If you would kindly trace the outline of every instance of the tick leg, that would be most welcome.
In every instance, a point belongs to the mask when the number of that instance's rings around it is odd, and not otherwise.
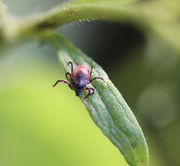
[[[85,99],[94,94],[95,89],[94,88],[90,88],[86,87],[83,89],[88,90],[88,94],[83,98]],[[92,90],[92,91],[91,92],[91,90]]]
[[[67,75],[65,75],[67,80],[71,79],[69,80],[73,81],[72,76],[68,71],[66,74]]]
[[[90,79],[92,74],[93,68],[93,62],[92,60],[91,64],[90,77]]]
[[[74,86],[72,84],[65,80],[57,80],[53,86],[54,88],[58,83],[62,82],[68,84],[68,85],[72,90]]]
[[[101,77],[94,77],[94,78],[90,80],[88,84],[94,81],[100,79],[98,80],[103,80],[103,81],[105,80]]]
[[[70,63],[71,67],[71,79],[73,76],[73,64],[70,60],[67,65],[69,65]]]

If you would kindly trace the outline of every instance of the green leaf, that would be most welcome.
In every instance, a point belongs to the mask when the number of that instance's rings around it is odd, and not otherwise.
[[[119,92],[110,80],[104,70],[96,63],[94,62],[93,77],[100,76],[104,78],[104,81],[100,80],[101,81],[94,81],[89,87],[95,88],[95,94],[84,100],[85,91],[80,98],[85,105],[91,116],[94,121],[97,125],[102,131],[112,142],[121,152],[126,160],[130,166],[148,166],[148,150],[146,142],[144,136],[140,127],[136,119],[131,110]],[[75,65],[84,64],[90,67],[92,59],[87,56],[82,52],[74,46],[67,40],[61,36],[55,33],[44,36],[45,40],[49,43],[56,49],[59,60],[65,71],[66,72],[71,70],[67,64],[71,60]]]

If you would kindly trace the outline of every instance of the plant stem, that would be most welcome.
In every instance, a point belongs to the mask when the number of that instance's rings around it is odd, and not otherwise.
[[[133,8],[128,5],[122,5],[118,1],[116,6],[113,2],[106,1],[103,3],[82,3],[82,1],[76,1],[73,3],[69,3],[56,7],[49,11],[45,13],[40,14],[40,15],[22,18],[15,17],[9,14],[6,14],[4,19],[3,28],[3,32],[4,37],[7,41],[12,42],[20,39],[26,37],[31,36],[44,30],[55,28],[66,23],[67,23],[78,20],[87,19],[98,19],[119,21],[132,22],[137,26],[146,25],[145,23],[145,19],[139,17],[142,17],[140,13],[133,9],[135,6]]]

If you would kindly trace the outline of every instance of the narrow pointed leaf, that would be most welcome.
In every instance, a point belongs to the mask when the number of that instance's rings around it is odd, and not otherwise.
[[[84,100],[85,91],[80,98],[86,107],[93,120],[102,131],[121,152],[126,160],[130,166],[148,166],[148,151],[146,142],[144,136],[140,127],[136,119],[131,110],[125,101],[122,96],[110,80],[104,70],[96,63],[94,63],[93,77],[100,76],[104,78],[104,81],[98,80],[100,81],[95,81],[90,85],[87,86],[95,88],[95,94]],[[56,49],[59,60],[65,71],[65,72],[70,71],[67,65],[68,61],[72,61],[75,65],[84,64],[90,67],[92,59],[87,56],[68,41],[61,36],[57,34],[53,34],[45,37],[48,42]]]

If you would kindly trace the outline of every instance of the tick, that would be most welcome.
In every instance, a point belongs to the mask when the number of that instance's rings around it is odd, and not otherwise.
[[[80,96],[83,89],[88,91],[88,94],[84,97],[85,99],[94,94],[95,90],[94,88],[90,88],[86,86],[96,80],[105,80],[101,77],[97,77],[91,78],[92,76],[93,65],[92,63],[91,68],[85,65],[79,65],[74,68],[74,66],[72,62],[70,60],[67,65],[71,65],[71,73],[68,72],[65,74],[67,80],[63,80],[57,80],[53,86],[54,88],[58,83],[62,82],[67,84],[71,89],[75,90],[76,94],[76,96]],[[71,80],[69,81],[71,82],[67,81],[68,80]]]

